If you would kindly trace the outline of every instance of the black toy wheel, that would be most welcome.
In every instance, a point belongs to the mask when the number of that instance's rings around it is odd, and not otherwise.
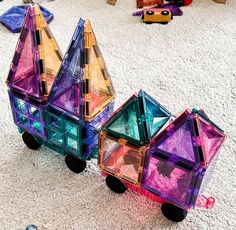
[[[168,24],[168,22],[160,22],[160,24],[164,25]]]
[[[125,192],[127,189],[125,185],[124,185],[122,181],[115,177],[110,175],[109,174],[106,178],[106,183],[107,185],[113,192],[121,194]]]
[[[187,211],[176,206],[172,204],[168,203],[164,203],[163,205],[162,203],[161,209],[164,216],[170,220],[175,222],[179,222],[183,221],[186,217],[187,215]]]
[[[141,18],[143,21],[144,17],[144,14],[142,14]]]
[[[86,161],[79,159],[69,154],[65,156],[65,162],[68,168],[75,173],[80,173],[84,171],[86,167]]]
[[[41,144],[37,142],[37,140],[33,137],[35,136],[33,136],[27,132],[24,132],[22,135],[22,139],[26,146],[31,149],[33,150],[37,150],[41,145]]]
[[[145,22],[145,24],[152,24],[152,22]]]

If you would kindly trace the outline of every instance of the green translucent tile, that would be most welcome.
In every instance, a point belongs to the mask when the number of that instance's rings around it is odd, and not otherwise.
[[[16,105],[17,111],[25,113],[27,113],[27,108],[25,103],[22,99],[16,98],[15,101],[16,101]]]
[[[66,122],[65,127],[66,133],[73,134],[71,135],[77,136],[77,127],[74,125],[70,123]]]
[[[78,147],[78,145],[77,140],[72,139],[74,138],[68,137],[67,138],[67,146],[77,151]]]
[[[150,101],[146,99],[146,114],[147,122],[149,126],[149,129],[151,137],[153,137],[163,126],[168,120],[169,118],[168,114],[161,110],[160,106],[157,105]]]
[[[32,121],[31,123],[31,127],[35,130],[40,133],[42,133],[43,129],[42,124],[36,121]]]
[[[110,125],[108,129],[111,131],[114,131],[127,137],[133,138],[134,139],[140,141],[139,129],[138,120],[135,103],[131,103],[131,105],[127,108],[125,109],[123,113],[120,114],[120,117],[119,117]]]

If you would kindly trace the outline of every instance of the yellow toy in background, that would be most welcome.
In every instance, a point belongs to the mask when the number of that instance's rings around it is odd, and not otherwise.
[[[167,24],[169,22],[173,19],[173,16],[171,12],[168,8],[151,8],[153,9],[148,9],[144,10],[142,18],[144,22],[148,24],[155,23]]]

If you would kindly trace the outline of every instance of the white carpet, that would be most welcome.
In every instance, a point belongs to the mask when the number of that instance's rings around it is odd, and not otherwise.
[[[120,196],[109,191],[100,175],[95,161],[90,162],[86,171],[80,175],[73,174],[66,166],[62,157],[44,147],[35,152],[28,149],[23,144],[12,119],[5,82],[19,34],[11,34],[4,27],[0,26],[0,68],[1,72],[0,87],[0,230],[14,230],[23,228],[28,224],[33,223],[41,229],[59,230],[70,229],[170,229],[236,229],[236,176],[236,92],[236,0],[229,0],[227,5],[217,4],[210,0],[194,0],[192,6],[184,8],[184,17],[175,17],[170,24],[164,26],[159,24],[145,25],[137,18],[130,16],[135,9],[135,0],[118,0],[118,4],[114,7],[106,4],[106,0],[58,0],[54,2],[42,4],[54,13],[55,19],[50,26],[63,52],[65,52],[79,17],[87,18],[91,20],[95,32],[117,92],[117,99],[116,108],[120,105],[134,92],[142,88],[157,99],[161,103],[174,113],[179,113],[187,107],[193,107],[204,108],[209,115],[227,134],[228,138],[221,151],[216,171],[205,193],[216,197],[216,207],[211,211],[197,208],[190,213],[184,222],[177,224],[171,223],[162,216],[159,205],[145,198],[129,192]],[[22,1],[6,0],[0,3],[0,15],[10,7]]]

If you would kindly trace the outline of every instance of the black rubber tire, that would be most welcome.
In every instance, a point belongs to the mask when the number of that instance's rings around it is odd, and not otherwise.
[[[168,24],[168,22],[160,22],[160,24],[164,25]]]
[[[168,203],[164,203],[163,205],[162,203],[161,209],[164,216],[170,220],[174,222],[179,222],[183,221],[186,217],[188,212],[187,211],[176,206],[172,204]]]
[[[106,178],[106,183],[109,188],[114,192],[120,194],[124,193],[127,189],[127,188],[123,183],[122,181],[115,177],[110,175],[109,174]]]
[[[79,159],[69,154],[67,154],[65,158],[65,162],[68,168],[75,173],[80,173],[84,171],[86,167],[86,161]]]
[[[22,139],[25,144],[29,149],[36,150],[41,146],[41,144],[37,142],[37,140],[33,137],[35,136],[33,136],[27,132],[24,132],[22,135]]]

